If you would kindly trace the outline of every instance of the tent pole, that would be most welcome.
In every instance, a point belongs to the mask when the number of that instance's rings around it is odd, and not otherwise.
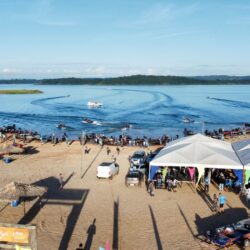
[[[23,200],[23,210],[25,216],[26,214],[25,201],[24,202]]]

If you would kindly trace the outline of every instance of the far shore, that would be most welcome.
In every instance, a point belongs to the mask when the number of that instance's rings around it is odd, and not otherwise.
[[[39,94],[43,93],[43,91],[37,90],[28,90],[23,89],[19,90],[0,90],[0,94]]]

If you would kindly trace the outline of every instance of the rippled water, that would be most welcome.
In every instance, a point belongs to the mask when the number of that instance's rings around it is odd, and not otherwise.
[[[53,132],[60,133],[62,132],[56,128],[57,123],[64,122],[68,127],[65,131],[73,136],[79,135],[81,131],[101,133],[108,135],[117,135],[125,132],[133,136],[137,135],[158,136],[166,133],[171,135],[180,134],[185,127],[201,132],[204,123],[204,129],[211,129],[223,127],[228,128],[239,126],[244,122],[250,123],[250,86],[237,85],[203,86],[69,86],[56,86],[24,85],[0,85],[0,89],[39,89],[45,92],[43,94],[31,95],[0,95],[0,126],[12,124],[14,123],[23,128],[32,129],[44,134],[48,134]],[[90,100],[96,100],[104,103],[103,108],[97,109],[89,109],[86,103]],[[99,125],[87,124],[82,123],[83,117],[87,117],[92,120],[97,121]],[[196,122],[187,124],[182,121],[184,117],[189,117]],[[126,124],[131,124],[132,128],[126,130],[122,130]]]

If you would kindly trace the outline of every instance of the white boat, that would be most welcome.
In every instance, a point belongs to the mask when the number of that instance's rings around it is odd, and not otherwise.
[[[99,108],[103,106],[103,103],[96,101],[90,101],[87,103],[88,107],[95,108]]]
[[[195,121],[187,117],[184,117],[182,120],[183,123],[192,123]]]

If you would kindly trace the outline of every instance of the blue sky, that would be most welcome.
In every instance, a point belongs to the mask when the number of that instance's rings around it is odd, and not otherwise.
[[[85,77],[101,77],[140,74],[183,75],[208,75],[213,74],[250,75],[250,0],[244,0],[195,0],[161,0],[90,0],[0,0],[0,78],[24,78]]]

